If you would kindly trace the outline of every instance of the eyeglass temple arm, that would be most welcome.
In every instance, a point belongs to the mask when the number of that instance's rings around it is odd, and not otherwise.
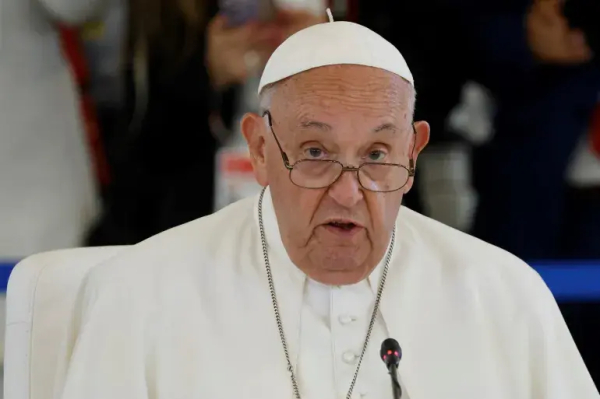
[[[411,177],[415,176],[416,172],[416,170],[414,158],[414,153],[416,148],[416,144],[417,134],[415,126],[413,121],[412,125],[413,133],[413,147],[409,160],[409,176]]]
[[[280,151],[284,164],[286,168],[291,170],[291,166],[287,154],[284,152],[282,147],[274,131],[272,124],[272,117],[269,111],[267,110],[263,112],[262,116],[264,117],[266,116],[268,121],[269,127]]]

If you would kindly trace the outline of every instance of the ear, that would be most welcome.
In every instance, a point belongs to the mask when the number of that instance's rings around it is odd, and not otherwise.
[[[413,144],[415,149],[414,151],[413,158],[416,166],[416,163],[418,156],[428,144],[430,136],[430,125],[424,121],[414,122],[415,131],[416,133],[413,138],[414,140]]]
[[[410,145],[409,154],[413,161],[413,166],[416,168],[418,156],[428,144],[430,135],[430,125],[424,121],[414,122],[414,133]],[[412,187],[414,183],[414,177],[411,177],[408,182],[403,189],[404,193],[408,193]]]
[[[248,146],[255,177],[258,183],[265,188],[268,184],[266,161],[266,148],[265,133],[267,128],[265,120],[260,115],[253,113],[246,113],[242,119],[241,124],[241,129]]]

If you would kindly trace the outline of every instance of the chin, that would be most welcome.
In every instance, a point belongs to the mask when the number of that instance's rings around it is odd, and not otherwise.
[[[312,278],[324,284],[337,285],[344,285],[357,283],[366,277],[375,266],[368,263],[368,254],[361,254],[360,251],[354,251],[348,248],[335,248],[324,251],[313,252],[310,256],[310,262],[313,266],[311,269],[312,273],[307,273]]]
[[[315,258],[319,258],[321,264],[331,265],[330,267],[337,270],[350,270],[358,268],[367,262],[371,251],[365,248],[361,248],[341,246],[333,246],[333,247],[321,249],[312,254]]]
[[[334,286],[351,285],[356,284],[364,280],[368,275],[367,271],[361,268],[356,270],[344,270],[340,271],[330,270],[315,270],[307,274],[308,277],[322,284]]]

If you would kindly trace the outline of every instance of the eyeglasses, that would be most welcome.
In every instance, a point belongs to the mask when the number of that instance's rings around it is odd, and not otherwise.
[[[337,181],[344,172],[355,172],[360,185],[366,190],[376,192],[391,192],[401,190],[415,174],[414,161],[412,155],[409,161],[409,167],[400,164],[367,162],[357,167],[347,166],[336,160],[324,160],[302,159],[291,165],[287,155],[284,151],[273,129],[272,117],[269,111],[264,111],[263,116],[267,116],[270,129],[280,150],[284,165],[289,172],[289,177],[292,183],[300,187],[310,189],[320,189],[329,187]],[[413,132],[416,136],[416,129],[412,124]],[[413,146],[413,155],[415,147],[416,142]]]

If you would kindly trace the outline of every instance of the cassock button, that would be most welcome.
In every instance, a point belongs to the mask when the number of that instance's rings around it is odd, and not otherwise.
[[[356,359],[356,355],[352,352],[350,351],[346,351],[342,356],[344,362],[350,364],[354,363]]]
[[[356,317],[349,315],[340,315],[338,319],[339,321],[342,325],[346,325],[356,320]]]

